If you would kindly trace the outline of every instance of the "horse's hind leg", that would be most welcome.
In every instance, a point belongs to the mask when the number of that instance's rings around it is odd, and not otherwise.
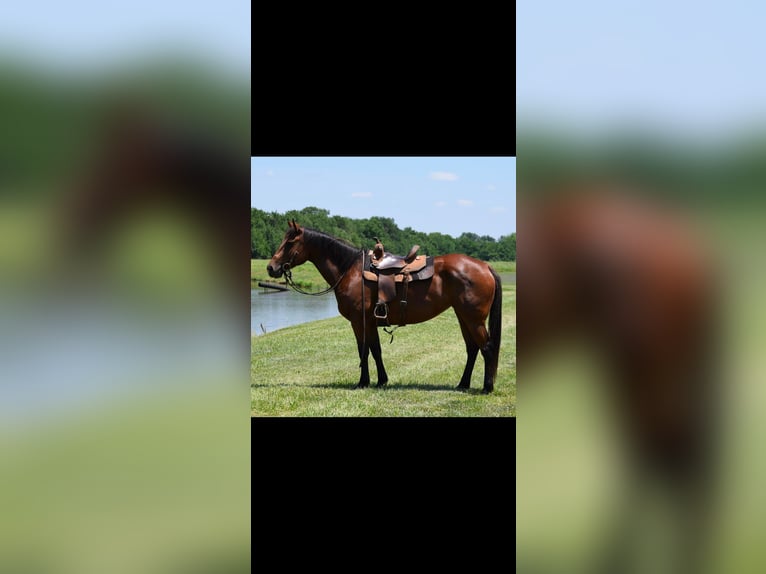
[[[468,353],[468,359],[464,373],[458,388],[468,388],[470,385],[470,379],[478,351],[480,350],[485,363],[485,369],[483,389],[484,394],[494,391],[494,384],[491,365],[496,351],[489,346],[489,335],[483,320],[467,321],[459,316],[458,317]]]
[[[498,352],[486,344],[480,348],[485,365],[485,370],[483,388],[482,393],[491,393],[494,389],[494,379],[492,373],[492,364],[495,359],[493,353]]]
[[[470,388],[472,374],[476,360],[479,351],[479,347],[473,339],[469,330],[462,319],[458,316],[459,322],[465,343],[467,354],[467,362],[462,376],[457,388],[460,389],[466,389]]]
[[[388,377],[383,364],[382,357],[382,353],[378,331],[376,327],[373,327],[372,333],[368,333],[367,341],[368,340],[371,352],[376,364],[378,381],[377,383],[377,387],[383,387],[388,381]]]

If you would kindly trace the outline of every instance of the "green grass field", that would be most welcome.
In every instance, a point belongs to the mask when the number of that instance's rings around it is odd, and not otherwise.
[[[499,273],[507,273],[516,272],[516,261],[490,261],[489,264]]]
[[[470,392],[464,393],[455,390],[465,364],[466,353],[457,318],[451,308],[428,322],[397,329],[393,344],[389,344],[390,337],[380,330],[384,364],[390,380],[384,389],[375,389],[376,373],[373,358],[369,357],[371,388],[353,390],[360,373],[355,340],[350,323],[342,317],[322,320],[283,329],[251,339],[251,416],[515,416],[516,390],[516,286],[503,285],[503,323],[500,359],[494,394],[481,395],[484,365],[481,355],[477,360]]]

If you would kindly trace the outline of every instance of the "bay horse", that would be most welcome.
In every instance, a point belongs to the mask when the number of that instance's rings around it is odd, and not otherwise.
[[[59,248],[68,267],[103,262],[103,249],[110,239],[133,222],[154,210],[170,209],[188,221],[202,237],[215,267],[211,271],[224,291],[222,301],[228,306],[236,306],[247,300],[248,270],[243,263],[249,258],[247,214],[243,207],[248,191],[249,162],[234,145],[232,137],[193,124],[173,122],[142,105],[121,103],[108,108],[101,121],[94,152],[64,195],[59,211]]]
[[[719,416],[717,412],[717,288],[710,249],[686,216],[630,194],[619,193],[617,185],[571,185],[541,192],[519,205],[520,237],[518,248],[522,269],[518,284],[518,350],[523,366],[543,358],[542,352],[555,340],[588,339],[605,363],[609,393],[632,481],[628,486],[629,497],[622,502],[621,525],[610,532],[615,537],[602,566],[607,573],[625,571],[636,537],[633,524],[646,506],[644,487],[660,482],[671,502],[668,508],[679,526],[677,542],[676,571],[697,571],[709,505]]]
[[[408,290],[407,323],[420,323],[433,318],[450,307],[455,310],[466,346],[467,361],[457,389],[470,389],[471,377],[477,356],[480,351],[485,363],[483,393],[493,392],[498,363],[501,337],[501,319],[502,291],[500,278],[488,264],[462,254],[448,254],[434,257],[434,275],[429,279],[409,282]],[[364,251],[322,232],[301,226],[292,220],[283,240],[267,266],[267,272],[273,278],[281,277],[285,271],[309,261],[314,264],[326,282],[333,287],[340,314],[350,321],[356,338],[361,370],[360,379],[355,388],[369,387],[370,382],[368,358],[371,351],[377,368],[377,387],[387,384],[388,377],[382,361],[381,347],[374,314],[376,284],[362,279],[362,272]],[[399,301],[391,301],[390,315],[397,318],[400,314]],[[489,329],[484,325],[489,317]]]

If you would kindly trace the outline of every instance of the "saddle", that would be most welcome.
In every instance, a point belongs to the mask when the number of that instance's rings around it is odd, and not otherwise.
[[[372,252],[373,256],[372,263],[376,269],[381,270],[395,269],[400,270],[417,259],[416,254],[420,245],[414,245],[406,256],[395,255],[384,251],[383,246],[376,237],[376,245]]]
[[[420,247],[416,244],[406,256],[395,255],[384,251],[383,246],[376,237],[376,248],[366,253],[363,270],[363,276],[365,280],[377,283],[377,300],[373,313],[378,322],[378,326],[391,326],[388,316],[388,304],[396,299],[397,284],[401,284],[401,294],[400,305],[401,315],[399,325],[406,326],[407,288],[409,282],[428,279],[434,275],[433,256],[415,255]]]

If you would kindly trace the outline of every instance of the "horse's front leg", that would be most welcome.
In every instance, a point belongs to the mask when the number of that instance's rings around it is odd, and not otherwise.
[[[368,360],[370,348],[369,343],[370,343],[369,339],[365,338],[364,333],[360,325],[353,324],[354,333],[356,337],[359,357],[360,357],[360,364],[361,372],[359,381],[354,388],[364,388],[369,386],[370,382]]]
[[[367,339],[369,342],[371,352],[376,364],[378,381],[377,383],[377,387],[383,387],[388,381],[388,377],[383,364],[382,357],[382,353],[378,331],[374,323],[372,323],[373,325],[371,332],[368,331]]]

